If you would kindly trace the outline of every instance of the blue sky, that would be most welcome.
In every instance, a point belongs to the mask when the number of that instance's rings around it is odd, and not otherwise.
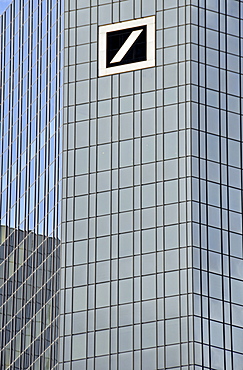
[[[0,14],[4,11],[11,2],[13,0],[0,0]]]

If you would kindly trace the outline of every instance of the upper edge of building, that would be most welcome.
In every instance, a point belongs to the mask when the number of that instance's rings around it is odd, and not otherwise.
[[[13,4],[14,0],[0,0],[0,16],[1,16],[6,12],[8,8],[11,4],[12,2]]]

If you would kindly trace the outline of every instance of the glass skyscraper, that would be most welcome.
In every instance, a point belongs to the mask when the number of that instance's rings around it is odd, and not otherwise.
[[[2,330],[1,339],[1,368],[9,369],[112,370],[149,370],[176,369],[243,370],[243,324],[242,161],[242,94],[243,0],[25,0],[15,0],[1,18],[1,262],[0,266]]]
[[[0,369],[53,369],[57,367],[59,298],[60,240],[59,227],[61,220],[59,206],[61,198],[61,189],[59,185],[61,178],[61,137],[60,128],[62,120],[61,111],[62,102],[60,72],[62,66],[60,57],[61,5],[59,1],[51,0],[38,1],[22,0],[14,0],[1,17],[0,22],[1,68],[0,79],[1,83],[0,96],[0,128],[1,132],[0,145],[0,215],[1,219],[0,236]]]

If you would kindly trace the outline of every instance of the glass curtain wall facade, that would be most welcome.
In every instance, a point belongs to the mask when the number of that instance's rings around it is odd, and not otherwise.
[[[60,369],[130,370],[180,369],[194,368],[192,259],[191,170],[191,106],[190,98],[191,86],[190,63],[191,7],[189,1],[134,0],[120,1],[81,1],[65,1],[65,45],[63,153],[63,253],[60,348]],[[98,78],[98,26],[103,25],[156,15],[156,67]]]
[[[32,1],[28,0],[15,0],[0,17],[1,72],[0,107],[0,128],[1,132],[0,145],[0,187],[1,191],[0,206],[0,329],[0,369],[53,369],[57,367],[57,353],[59,298],[60,235],[57,229],[60,222],[59,202],[60,198],[61,163],[60,128],[61,119],[60,76],[61,67],[60,58],[60,24],[61,6],[60,2],[53,0]]]
[[[65,2],[65,54],[63,186],[62,284],[60,346],[60,369],[118,370],[179,369],[242,369],[243,350],[242,309],[243,300],[242,227],[242,160],[241,93],[242,2],[233,0],[134,0],[118,1],[74,0]],[[118,22],[156,15],[156,67],[98,78],[98,27]]]
[[[243,361],[243,338],[242,319],[243,310],[242,199],[242,74],[243,1],[226,1],[192,1],[191,12],[191,106],[192,110],[191,125],[192,147],[192,187],[193,261],[194,275],[193,280],[194,302],[194,319],[195,363],[199,369],[241,369]]]
[[[1,68],[0,143],[0,319],[0,367],[4,369],[129,370],[189,369],[242,370],[243,356],[243,335],[242,164],[242,89],[241,70],[243,2],[238,0],[14,0],[0,19]],[[98,77],[99,26],[108,25],[152,16],[156,16],[156,67]]]

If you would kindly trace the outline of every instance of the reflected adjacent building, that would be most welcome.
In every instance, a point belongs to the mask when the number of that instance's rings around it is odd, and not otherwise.
[[[1,219],[0,278],[2,334],[1,367],[6,369],[117,370],[201,369],[242,370],[243,356],[243,342],[242,157],[242,81],[241,77],[242,21],[243,2],[238,0],[36,0],[15,0],[1,18],[1,174]]]
[[[1,242],[0,246],[1,252],[5,252],[5,259],[1,255],[0,274],[0,293],[1,305],[0,312],[1,328],[0,332],[1,338],[1,369],[25,369],[29,368],[34,369],[49,369],[54,368],[57,363],[59,298],[59,278],[60,258],[59,254],[60,240],[41,235],[37,235],[32,232],[13,229],[1,226],[0,230],[1,234]]]

